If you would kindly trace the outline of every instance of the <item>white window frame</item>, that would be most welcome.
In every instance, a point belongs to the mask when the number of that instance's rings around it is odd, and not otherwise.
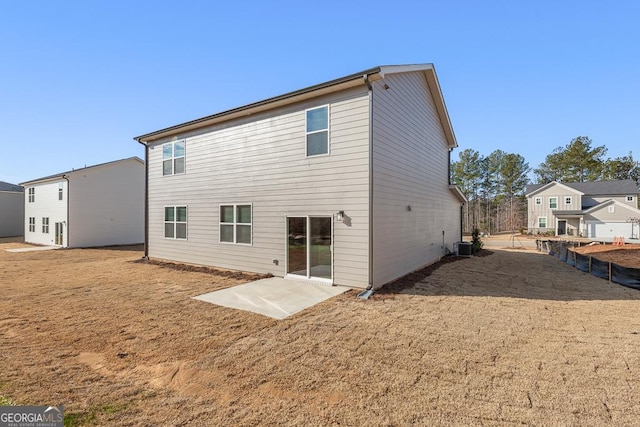
[[[165,239],[172,240],[188,240],[188,228],[189,210],[188,205],[167,205],[163,207],[162,215],[163,213],[163,235]],[[186,208],[186,221],[177,221],[177,208]],[[185,237],[177,237],[177,224],[185,224]],[[173,208],[174,212],[173,221],[166,221],[166,208]],[[166,224],[173,224],[173,237],[166,237]]]
[[[32,187],[28,188],[28,202],[31,203],[35,202],[35,187]]]
[[[161,145],[162,151],[162,163],[162,175],[165,176],[182,175],[186,173],[186,147],[187,149],[186,139],[181,139],[166,143]],[[179,143],[184,144],[184,154],[181,156],[175,156],[175,145]],[[175,165],[177,159],[183,159],[183,171],[178,173],[175,172]],[[165,174],[164,165],[165,161],[171,160],[171,173]],[[164,153],[165,147],[170,145],[172,153],[170,158],[164,158]]]
[[[539,217],[538,220],[538,228],[548,228],[548,224],[547,217]],[[541,226],[541,220],[543,220],[544,219],[545,226]]]
[[[59,183],[58,188],[58,200],[61,201],[63,200],[63,183]]]
[[[626,196],[626,201],[629,202],[633,202],[634,200],[634,196]]]
[[[47,234],[49,233],[49,217],[42,217],[42,233]]]
[[[305,110],[305,157],[317,157],[326,156],[330,155],[331,150],[330,149],[331,144],[330,137],[330,114],[331,112],[329,104],[323,105],[311,108]],[[327,125],[326,129],[322,129],[310,132],[307,131],[307,127],[308,125],[307,120],[307,116],[309,111],[318,110],[318,109],[327,108]],[[316,154],[308,155],[308,136],[311,135],[320,133],[325,131],[327,134],[327,153]]]
[[[542,205],[542,197],[535,197],[534,201],[535,205]]]
[[[218,206],[219,224],[219,243],[224,244],[251,246],[253,245],[253,219],[254,221],[253,207],[253,203],[223,203]],[[251,223],[244,223],[238,222],[237,214],[238,214],[238,206],[249,206],[251,211]],[[237,230],[238,226],[250,226],[250,243],[237,242]],[[222,207],[233,207],[233,222],[222,222],[222,217],[221,213]],[[233,226],[233,241],[222,241],[222,226]]]
[[[572,196],[565,196],[565,205],[569,205],[572,204]]]
[[[35,217],[29,217],[29,232],[35,232],[36,222],[36,221]]]
[[[553,197],[549,197],[549,209],[558,209],[558,197],[556,196],[551,196]],[[552,200],[555,200],[555,207],[552,207]]]
[[[614,213],[615,211],[615,207],[614,205],[610,205],[609,207],[608,205],[608,213]]]

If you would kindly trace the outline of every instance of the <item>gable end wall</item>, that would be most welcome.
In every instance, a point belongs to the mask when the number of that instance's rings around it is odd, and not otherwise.
[[[422,72],[387,75],[384,79],[373,83],[373,232],[374,284],[376,288],[419,268],[437,261],[460,240],[460,202],[448,188],[449,155],[446,139],[425,77]]]

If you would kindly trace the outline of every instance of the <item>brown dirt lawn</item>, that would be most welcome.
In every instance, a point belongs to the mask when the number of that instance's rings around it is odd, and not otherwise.
[[[483,251],[486,256],[461,259],[417,274],[364,302],[352,291],[281,321],[193,300],[193,296],[246,281],[242,275],[218,275],[202,271],[182,271],[160,265],[136,262],[142,255],[140,248],[65,250],[8,254],[4,249],[19,243],[4,243],[0,247],[0,394],[22,404],[63,404],[73,421],[93,425],[344,425],[348,426],[413,425],[633,425],[640,419],[640,293],[579,272],[551,256],[529,251]]]
[[[600,245],[583,246],[572,249],[579,253],[586,255],[589,255],[602,261],[612,262],[625,267],[640,268],[640,244],[627,244],[620,246],[606,245],[598,244]]]

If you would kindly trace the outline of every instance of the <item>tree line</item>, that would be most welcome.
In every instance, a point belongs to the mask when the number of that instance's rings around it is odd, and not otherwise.
[[[531,183],[529,176],[532,171],[536,183],[543,184],[553,181],[564,182],[575,182],[632,179],[640,186],[640,162],[633,159],[631,151],[626,157],[605,158],[608,149],[604,146],[594,147],[591,139],[586,136],[580,136],[573,139],[565,146],[554,149],[537,168],[531,168],[522,155],[496,150],[485,156],[473,149],[466,149],[460,152],[458,160],[451,163],[451,182],[457,185],[469,200],[465,207],[463,225],[465,231],[469,232],[475,229],[490,233],[505,231],[518,231],[527,227],[527,201],[524,193],[526,185]]]

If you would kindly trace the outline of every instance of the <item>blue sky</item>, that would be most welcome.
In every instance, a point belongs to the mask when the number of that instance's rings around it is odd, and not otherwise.
[[[336,1],[312,2],[290,1],[70,1],[40,1],[5,1],[0,8],[0,122],[3,158],[0,180],[17,183],[79,167],[145,154],[132,137],[380,65],[431,62],[435,65],[459,145],[457,153],[469,147],[486,155],[497,149],[522,155],[535,168],[555,148],[582,134],[590,137],[595,145],[606,145],[609,158],[633,153],[640,160],[640,1],[426,1],[362,2]]]

